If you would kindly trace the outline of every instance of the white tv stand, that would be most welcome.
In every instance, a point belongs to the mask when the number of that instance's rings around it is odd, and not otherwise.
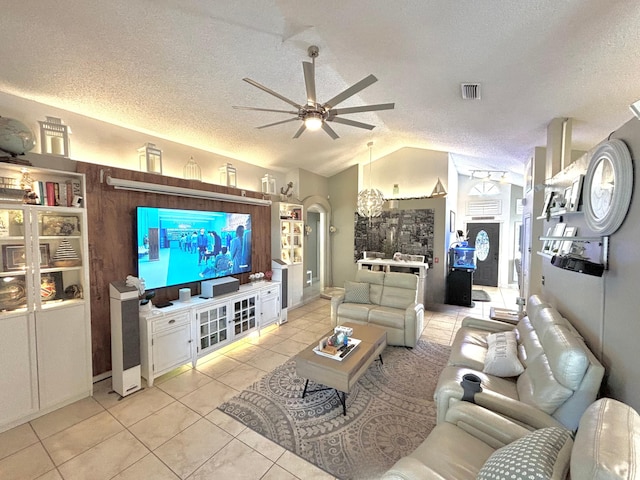
[[[172,301],[173,305],[163,308],[153,308],[147,311],[140,310],[141,376],[146,379],[149,387],[153,386],[154,379],[189,362],[195,368],[198,359],[255,331],[259,333],[261,328],[280,321],[281,310],[280,305],[281,283],[262,281],[243,285],[235,292],[208,299],[193,297],[187,302]]]

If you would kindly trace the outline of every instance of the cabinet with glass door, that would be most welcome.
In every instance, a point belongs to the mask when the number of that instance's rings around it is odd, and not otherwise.
[[[84,198],[84,175],[36,168],[0,165],[0,183],[6,184],[7,179],[16,178],[21,191],[30,190],[22,199],[17,198],[17,189],[0,188],[0,350],[11,353],[11,359],[21,359],[17,368],[3,368],[0,374],[0,391],[11,392],[10,406],[0,414],[0,427],[28,416],[36,417],[39,411],[57,407],[90,395],[92,391],[91,342],[88,288],[89,279],[87,258],[86,211],[81,203]],[[41,197],[33,195],[37,182],[59,186],[50,205],[37,203]],[[59,198],[59,191],[65,190],[69,184],[69,193],[80,199],[77,207],[67,206],[67,201]],[[7,405],[3,397],[0,403]]]

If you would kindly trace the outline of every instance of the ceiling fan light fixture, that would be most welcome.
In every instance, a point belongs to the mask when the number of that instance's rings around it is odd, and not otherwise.
[[[322,117],[319,113],[315,112],[309,112],[306,116],[304,122],[306,128],[312,131],[318,131],[322,126],[323,121]]]

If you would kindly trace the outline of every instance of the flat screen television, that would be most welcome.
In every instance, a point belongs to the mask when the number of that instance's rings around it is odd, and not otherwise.
[[[136,214],[136,236],[138,277],[143,278],[147,289],[159,288],[226,276],[251,271],[251,214],[173,209],[138,206]]]

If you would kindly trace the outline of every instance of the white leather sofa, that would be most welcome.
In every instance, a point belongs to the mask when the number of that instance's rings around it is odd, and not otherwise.
[[[478,397],[482,401],[481,405],[509,416],[526,415],[530,426],[542,425],[548,422],[547,417],[551,417],[571,431],[575,430],[584,411],[597,397],[604,374],[604,368],[585,344],[578,332],[558,311],[547,304],[538,296],[532,296],[527,305],[527,314],[516,326],[502,322],[468,317],[464,319],[454,339],[448,364],[441,372],[434,396],[437,406],[437,423],[444,423],[447,410],[463,396],[463,389],[460,383],[464,374],[473,373],[479,377],[484,394]],[[485,373],[489,334],[501,331],[509,331],[515,328],[517,343],[514,353],[525,371],[517,376],[503,377]]]
[[[640,417],[631,407],[606,397],[595,402],[582,415],[574,441],[568,431],[552,422],[544,428],[532,431],[520,425],[523,418],[509,419],[469,402],[459,402],[447,411],[445,421],[437,425],[423,443],[412,453],[396,462],[394,466],[382,476],[382,480],[464,480],[508,478],[523,479],[528,478],[562,480],[570,478],[574,480],[630,480],[640,478]]]
[[[345,293],[331,298],[331,320],[334,327],[345,322],[351,322],[375,325],[384,328],[387,332],[387,345],[414,347],[424,327],[424,308],[422,304],[416,302],[418,279],[417,275],[406,273],[373,271],[362,269],[357,272],[355,282],[345,282]]]

